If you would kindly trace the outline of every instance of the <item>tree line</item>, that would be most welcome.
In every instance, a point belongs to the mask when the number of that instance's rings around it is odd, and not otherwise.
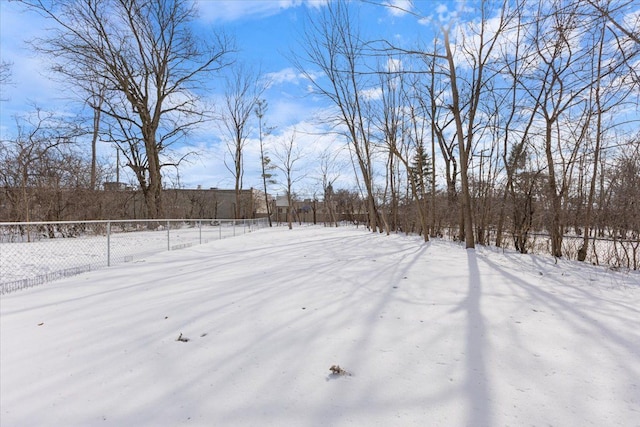
[[[470,249],[477,244],[512,245],[522,254],[531,250],[531,235],[548,233],[551,256],[563,257],[563,240],[569,233],[582,239],[577,258],[584,261],[595,236],[638,241],[640,234],[640,134],[638,124],[640,29],[637,7],[632,0],[517,0],[513,1],[478,1],[442,16],[382,3],[335,1],[307,13],[296,50],[290,61],[329,105],[322,120],[326,129],[344,140],[353,164],[355,187],[341,192],[355,217],[362,218],[373,231],[389,233],[399,231],[419,233],[427,240],[450,229]],[[238,196],[243,188],[244,152],[252,131],[250,123],[258,122],[263,189],[266,196],[278,169],[292,205],[296,184],[304,172],[295,168],[302,155],[295,131],[281,137],[282,143],[269,153],[264,143],[273,129],[264,126],[268,107],[263,95],[268,83],[259,72],[239,63],[231,37],[221,32],[212,32],[203,40],[191,30],[197,11],[191,1],[85,0],[70,2],[23,0],[24,5],[55,23],[46,37],[31,42],[36,50],[52,59],[52,69],[85,107],[84,119],[67,120],[39,110],[16,120],[16,136],[4,142],[0,154],[4,209],[12,208],[11,220],[33,220],[29,207],[38,188],[46,189],[37,205],[60,206],[61,194],[71,188],[94,191],[113,171],[96,161],[96,141],[103,140],[115,145],[134,175],[150,219],[165,216],[162,170],[179,167],[184,159],[171,149],[206,121],[217,120],[228,147],[228,167]],[[368,7],[393,7],[430,28],[430,38],[401,43],[359,27],[358,14]],[[334,159],[326,153],[316,161],[322,173],[320,197],[333,207]],[[214,108],[205,101],[210,82],[229,68],[222,104]],[[78,148],[77,140],[89,141],[91,156]],[[2,80],[7,83],[9,64],[2,64]]]
[[[328,117],[348,141],[367,206],[368,222],[373,230],[390,232],[404,225],[397,222],[411,202],[417,230],[427,239],[455,225],[458,237],[470,249],[477,243],[502,246],[509,237],[520,252],[527,253],[530,232],[548,232],[552,256],[563,257],[562,238],[571,231],[584,239],[577,258],[585,260],[590,237],[599,236],[637,240],[640,234],[640,216],[638,212],[640,149],[637,114],[640,54],[638,10],[631,1],[536,1],[473,2],[473,9],[459,9],[456,15],[433,23],[434,37],[411,46],[398,45],[391,39],[372,38],[357,25],[358,4],[331,1],[322,12],[308,20],[301,46],[305,53],[296,63],[317,90],[335,105],[335,115]]]

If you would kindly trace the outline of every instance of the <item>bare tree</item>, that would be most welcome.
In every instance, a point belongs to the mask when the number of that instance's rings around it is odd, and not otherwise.
[[[450,74],[451,110],[455,120],[456,134],[459,152],[461,184],[461,229],[464,236],[467,248],[474,248],[475,244],[473,234],[473,220],[471,214],[471,204],[469,188],[468,171],[468,162],[469,154],[472,144],[473,133],[469,132],[465,138],[464,123],[462,102],[460,98],[460,92],[458,86],[458,78],[456,72],[456,65],[449,38],[449,29],[444,29],[443,31],[446,54]],[[469,124],[472,130],[474,124],[470,119]]]
[[[580,23],[577,4],[561,7],[560,3],[556,2],[551,4],[540,5],[536,13],[537,19],[533,21],[531,34],[533,38],[531,42],[535,49],[533,58],[530,63],[537,63],[537,67],[531,67],[521,75],[520,85],[529,103],[533,102],[535,112],[540,123],[538,127],[539,136],[535,138],[544,154],[547,177],[547,193],[551,207],[549,228],[551,241],[551,252],[554,257],[562,257],[562,244],[565,222],[563,208],[570,184],[571,174],[580,146],[585,140],[589,116],[584,94],[592,83],[586,72],[589,56],[586,51],[573,49],[576,43],[580,43],[585,31],[579,27]]]
[[[613,158],[609,158],[607,164],[602,167],[602,186],[599,204],[599,219],[602,223],[601,236],[604,236],[609,244],[609,253],[595,252],[596,260],[604,258],[604,262],[614,268],[622,267],[637,270],[640,266],[640,210],[637,205],[640,198],[640,134],[636,134],[630,137],[618,138],[618,144],[626,148],[617,153]]]
[[[355,168],[359,173],[365,192],[369,225],[373,231],[382,231],[374,181],[374,149],[371,132],[371,124],[366,115],[366,103],[362,95],[369,88],[363,74],[365,42],[360,36],[347,2],[341,1],[331,2],[319,13],[315,19],[310,17],[301,41],[301,47],[305,55],[294,58],[295,65],[312,84],[316,91],[331,101],[337,110],[337,114],[333,119],[336,125],[346,138],[356,163]],[[322,78],[317,75],[316,68],[321,70]]]
[[[230,47],[229,41],[223,36],[217,35],[211,40],[200,40],[194,35],[190,25],[196,15],[195,5],[182,0],[168,2],[160,0],[85,0],[70,2],[63,1],[23,0],[25,4],[53,21],[56,26],[45,39],[33,41],[33,45],[39,52],[48,54],[55,63],[54,69],[90,93],[93,84],[104,81],[105,92],[100,111],[110,123],[105,136],[118,145],[136,176],[145,200],[149,217],[163,216],[161,169],[167,165],[164,158],[170,145],[185,135],[191,127],[206,117],[197,95],[213,73],[225,66]]]
[[[590,119],[586,125],[590,127],[587,142],[591,156],[584,156],[593,160],[589,164],[591,171],[589,187],[586,199],[583,227],[584,227],[583,242],[576,258],[581,261],[586,261],[589,240],[593,224],[594,208],[598,179],[600,160],[605,144],[607,131],[612,129],[604,123],[611,114],[622,114],[621,108],[625,108],[624,103],[632,92],[634,85],[640,83],[640,81],[632,82],[625,78],[628,60],[639,52],[640,40],[616,23],[607,7],[610,3],[606,2],[596,5],[590,0],[589,4],[595,7],[599,13],[590,23],[592,28],[596,29],[588,40],[592,47],[591,54],[592,62],[591,89],[589,93]],[[611,46],[612,40],[607,38],[607,22],[612,22],[616,28],[621,28],[625,35],[636,42],[635,52],[607,51],[607,46]],[[619,40],[615,34],[614,39]]]
[[[597,15],[602,16],[611,26],[610,30],[617,35],[616,39],[620,41],[620,36],[626,37],[640,46],[640,29],[637,25],[633,28],[629,28],[624,25],[624,15],[627,14],[631,17],[638,11],[633,9],[637,6],[633,0],[624,0],[614,5],[610,0],[586,0],[587,3],[597,11]],[[636,17],[636,24],[638,18]]]
[[[438,125],[437,115],[440,110],[437,105],[438,94],[436,92],[436,62],[438,58],[435,56],[426,56],[428,74],[428,91],[426,91],[430,102],[426,103],[423,96],[418,96],[421,106],[426,118],[431,117],[429,128],[430,134],[431,162],[435,162],[436,154],[436,140],[438,141],[438,145],[441,149],[447,165],[446,170],[451,171],[450,163],[447,159],[456,157],[445,155],[446,151],[442,149],[444,142],[444,136],[442,130]],[[437,235],[436,224],[436,173],[435,164],[432,164],[431,171],[431,210],[431,235],[435,237]],[[447,184],[447,188],[452,188],[455,194],[455,171],[453,179],[446,173]],[[437,40],[434,39],[434,45],[437,46]],[[434,46],[434,53],[436,48]]]
[[[318,179],[322,187],[324,212],[328,217],[328,221],[325,215],[325,222],[328,222],[330,226],[338,227],[338,223],[334,198],[335,191],[334,184],[340,176],[340,171],[344,166],[338,161],[338,157],[341,151],[333,149],[333,147],[329,147],[320,154],[319,165],[320,175]]]
[[[2,61],[0,64],[0,102],[9,100],[3,96],[4,92],[5,86],[11,84],[12,74],[11,66],[12,68],[12,63],[7,61]]]
[[[244,165],[244,151],[250,131],[248,124],[252,113],[260,101],[260,97],[266,88],[259,73],[247,68],[243,65],[236,65],[230,71],[230,75],[226,80],[225,100],[220,117],[222,125],[228,136],[227,149],[233,160],[228,165],[225,160],[225,165],[234,177],[234,187],[236,195],[236,200],[234,214],[235,218],[241,218],[244,214],[240,208],[241,191],[243,187]]]
[[[399,67],[399,62],[391,61],[395,68],[392,73],[380,73],[381,107],[378,124],[385,146],[389,154],[388,173],[391,180],[388,184],[391,189],[391,199],[392,229],[396,229],[397,221],[394,217],[399,209],[399,197],[394,180],[394,158],[399,161],[406,177],[406,183],[409,192],[414,200],[419,223],[419,229],[425,241],[429,241],[429,227],[426,200],[427,188],[429,181],[427,176],[430,172],[425,163],[427,158],[424,147],[427,120],[424,112],[421,108],[425,103],[417,100],[420,95],[412,94],[417,82],[407,82],[410,76],[402,71]]]
[[[263,137],[271,134],[273,128],[268,128],[263,131],[263,122],[264,116],[268,108],[268,103],[264,99],[260,99],[256,102],[255,113],[259,121],[259,140],[260,150],[261,172],[261,176],[263,185],[264,197],[269,225],[272,228],[271,208],[271,204],[269,199],[268,186],[277,183],[272,172],[275,166],[271,164],[271,160],[268,156],[264,144]]]
[[[487,122],[478,120],[481,104],[489,88],[489,84],[493,75],[487,67],[495,59],[495,51],[512,18],[512,12],[507,3],[503,1],[496,17],[491,16],[490,1],[481,1],[478,12],[480,16],[477,24],[471,24],[463,31],[459,29],[455,46],[460,52],[454,51],[450,39],[450,29],[443,28],[445,55],[448,66],[448,79],[450,86],[450,108],[454,120],[460,163],[461,203],[461,225],[467,248],[475,248],[474,225],[469,184],[469,162],[473,155],[472,150],[478,137],[483,131],[483,127],[489,126]],[[463,75],[458,72],[458,68],[470,70]]]
[[[522,253],[526,252],[527,234],[531,225],[533,186],[540,172],[534,173],[520,171],[527,165],[528,155],[527,144],[539,104],[534,101],[532,109],[523,108],[523,94],[520,86],[522,69],[526,69],[528,62],[532,56],[533,45],[526,40],[529,23],[524,19],[525,11],[525,0],[515,5],[516,15],[511,37],[507,37],[500,45],[501,57],[496,72],[502,77],[505,89],[500,93],[492,93],[491,97],[494,102],[495,110],[501,112],[496,117],[495,139],[503,142],[499,151],[506,176],[506,180],[499,202],[499,209],[496,227],[496,246],[502,247],[506,217],[507,199],[511,200],[513,233],[515,247]],[[521,185],[515,181],[517,177],[523,177],[524,181]],[[522,202],[522,194],[526,194],[526,202]]]
[[[593,205],[597,180],[599,159],[600,158],[603,134],[603,121],[602,121],[604,110],[602,95],[603,63],[603,58],[605,39],[605,27],[603,24],[600,31],[596,33],[595,38],[596,49],[594,50],[593,85],[590,102],[593,106],[592,110],[595,116],[594,139],[592,173],[586,205],[584,225],[583,242],[577,257],[579,261],[585,261],[586,259],[592,219]]]
[[[100,129],[102,114],[102,108],[104,101],[105,93],[106,89],[104,84],[99,82],[88,83],[91,85],[91,92],[89,93],[87,103],[90,107],[92,111],[91,142],[91,167],[90,190],[96,190],[97,186],[97,146],[100,136]]]
[[[387,234],[397,229],[398,223],[400,172],[397,162],[405,161],[405,171],[407,170],[406,153],[401,151],[400,142],[402,135],[402,121],[404,117],[402,113],[402,94],[404,82],[404,76],[399,72],[397,59],[390,56],[384,63],[378,66],[380,101],[377,106],[370,109],[373,122],[383,146],[387,154],[387,164],[384,190],[381,198],[385,205],[380,208],[381,217]],[[369,104],[374,104],[372,100]]]
[[[53,213],[56,205],[62,200],[51,195],[51,191],[57,191],[65,187],[69,188],[69,183],[81,181],[86,175],[74,168],[80,158],[70,150],[77,138],[85,132],[75,123],[62,120],[51,113],[37,109],[33,114],[16,118],[17,135],[13,140],[3,141],[3,149],[1,155],[0,181],[6,190],[5,195],[6,199],[13,208],[6,219],[25,221],[59,219]],[[80,187],[86,188],[81,183]]]
[[[436,155],[436,145],[439,150],[440,158],[444,163],[444,177],[446,185],[446,211],[454,218],[457,207],[458,193],[457,188],[458,174],[458,160],[455,153],[456,143],[455,132],[449,132],[450,127],[454,121],[451,110],[444,102],[449,89],[446,80],[448,64],[443,51],[442,41],[434,37],[432,50],[426,50],[419,55],[426,69],[424,73],[424,80],[418,79],[412,84],[415,95],[411,101],[414,111],[420,111],[429,122],[429,135],[431,150],[431,158],[435,163]],[[431,232],[436,235],[436,172],[434,166],[431,172]],[[447,137],[448,133],[454,136]]]
[[[301,151],[297,144],[296,137],[296,130],[294,129],[286,139],[282,140],[280,145],[274,150],[274,157],[277,161],[276,166],[284,173],[284,180],[283,185],[286,193],[287,201],[287,220],[289,229],[292,229],[294,202],[294,193],[293,188],[294,184],[304,178],[305,174],[299,174],[299,170],[297,165],[303,156]]]

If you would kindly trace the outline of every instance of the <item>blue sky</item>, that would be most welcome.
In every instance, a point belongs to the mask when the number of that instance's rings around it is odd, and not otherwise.
[[[321,176],[317,159],[330,153],[338,158],[331,178],[336,180],[336,188],[355,189],[354,173],[345,141],[330,132],[317,119],[331,107],[327,100],[310,92],[310,83],[294,67],[288,58],[300,49],[300,39],[306,15],[319,13],[327,5],[326,0],[230,0],[196,0],[200,10],[200,17],[194,24],[198,31],[205,32],[212,28],[223,30],[235,39],[237,50],[237,61],[260,70],[273,83],[263,96],[270,105],[265,117],[266,126],[275,127],[274,133],[265,140],[270,156],[275,159],[276,146],[289,139],[294,130],[300,157],[294,173],[298,179],[294,191],[305,197],[322,193]],[[49,24],[36,14],[25,12],[21,3],[0,0],[0,60],[12,63],[12,84],[3,87],[0,105],[0,133],[3,139],[12,137],[16,133],[14,116],[32,113],[35,105],[45,111],[73,114],[74,108],[63,88],[48,72],[47,58],[35,55],[25,41],[43,35]],[[414,48],[419,43],[430,47],[438,23],[449,24],[453,22],[465,28],[465,18],[474,17],[476,0],[370,0],[364,1],[352,0],[352,4],[358,13],[358,23],[364,39],[384,39],[405,47]],[[224,163],[231,164],[224,133],[212,122],[199,127],[184,144],[175,147],[178,155],[196,151],[200,155],[191,157],[180,165],[179,173],[168,169],[164,182],[166,186],[233,188],[233,175]],[[257,124],[255,120],[245,153],[243,187],[261,187]],[[100,159],[115,169],[116,149],[104,141],[98,146]],[[208,101],[220,101],[224,92],[224,78],[219,78],[213,81]],[[629,15],[625,25],[632,27],[639,22],[637,4],[630,2],[628,6]],[[121,181],[134,182],[131,173],[121,167]],[[436,156],[437,181],[444,175]],[[637,120],[637,107],[627,113],[633,120]],[[270,192],[282,193],[282,188],[273,187]],[[489,16],[488,27],[497,19]],[[488,2],[494,7],[500,7],[500,2]],[[384,176],[378,175],[379,181],[384,183]],[[464,67],[464,58],[457,64]],[[384,166],[377,169],[382,175]],[[283,179],[281,172],[276,178]]]
[[[275,126],[274,138],[285,135],[295,127],[299,136],[303,158],[300,163],[299,174],[306,176],[298,192],[311,194],[319,176],[315,165],[318,153],[327,150],[340,151],[344,144],[333,136],[318,136],[324,130],[315,128],[314,118],[318,111],[326,107],[326,101],[309,95],[308,83],[298,73],[287,58],[290,53],[296,50],[304,16],[307,12],[314,13],[325,5],[323,0],[235,1],[199,0],[199,7],[201,14],[198,26],[204,31],[211,27],[222,28],[235,38],[239,50],[238,59],[251,66],[259,68],[272,79],[273,84],[264,95],[270,106],[265,119],[268,125]],[[46,58],[36,56],[28,47],[26,40],[43,34],[48,24],[34,13],[25,12],[21,4],[0,0],[0,28],[1,34],[0,53],[2,60],[12,62],[12,84],[4,88],[0,105],[0,127],[3,137],[11,136],[15,131],[15,116],[33,111],[34,104],[46,111],[65,111],[72,108],[64,92],[47,71],[48,66]],[[213,126],[203,128],[184,147],[184,151],[190,151],[195,147],[201,154],[180,168],[180,184],[186,187],[232,187],[232,176],[224,166],[225,150],[218,131]],[[364,31],[383,34],[388,37],[413,37],[420,26],[414,17],[398,15],[398,9],[362,4],[360,23]],[[245,187],[260,186],[256,144],[249,142],[245,167]],[[100,147],[101,157],[108,163],[115,164],[115,150],[105,142]],[[344,186],[352,186],[351,167],[345,167],[344,173],[339,173],[338,182],[344,181]],[[214,86],[212,97],[221,96],[223,83],[220,79]],[[416,2],[430,7],[439,2]],[[408,5],[406,1],[397,1],[403,8]],[[344,155],[343,164],[349,162]]]
[[[298,173],[305,176],[297,191],[308,195],[316,191],[318,173],[316,160],[320,152],[341,150],[345,143],[324,132],[313,119],[319,111],[328,106],[325,100],[309,95],[308,83],[297,72],[287,58],[297,48],[304,15],[316,12],[326,4],[323,0],[233,1],[199,0],[201,14],[198,26],[204,30],[211,27],[223,28],[236,39],[239,60],[251,66],[260,68],[274,83],[264,95],[270,106],[265,119],[267,124],[276,127],[271,143],[275,144],[295,128],[300,138],[299,146],[303,154]],[[0,53],[2,60],[12,62],[12,84],[4,88],[0,105],[0,127],[3,137],[10,136],[15,132],[15,116],[33,111],[33,104],[47,111],[65,111],[71,108],[59,84],[48,75],[46,58],[35,56],[24,41],[44,33],[48,24],[34,13],[25,13],[21,4],[0,0]],[[230,188],[233,184],[232,175],[224,165],[225,147],[215,126],[203,127],[182,149],[189,152],[195,147],[201,154],[180,168],[179,184],[187,188],[204,187]],[[409,43],[428,32],[430,28],[413,15],[400,13],[400,9],[364,3],[360,3],[359,23],[363,32]],[[257,144],[250,141],[246,155],[244,187],[260,186]],[[432,14],[445,13],[448,6],[454,8],[462,4],[454,2],[417,1],[412,5],[405,0],[393,0],[396,5]],[[343,170],[336,181],[346,187],[353,186],[352,171],[345,151],[342,156]],[[106,142],[100,145],[101,157],[108,163],[115,164],[115,150]],[[219,79],[214,85],[213,100],[223,92],[223,80]],[[171,177],[166,183],[176,182],[177,177]]]

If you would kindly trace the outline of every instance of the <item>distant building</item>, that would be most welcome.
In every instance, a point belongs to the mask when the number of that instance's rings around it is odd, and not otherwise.
[[[254,188],[240,190],[239,206],[235,207],[237,202],[235,190],[211,188],[209,189],[163,189],[163,200],[166,215],[172,218],[212,218],[227,219],[234,218],[237,207],[238,217],[249,219],[253,218],[266,217],[267,213],[265,202],[264,193]]]
[[[122,191],[133,190],[132,186],[122,182],[110,181],[112,182],[104,182],[103,187],[105,191]]]
[[[265,202],[264,193],[254,189],[244,189],[240,191],[239,204],[236,210],[236,195],[235,190],[214,188],[206,189],[200,188],[196,189],[164,189],[162,194],[164,213],[164,218],[205,219],[233,219],[237,210],[239,219],[249,219],[266,217],[267,213]],[[98,197],[99,211],[99,217],[113,219],[134,219],[146,217],[146,209],[144,197],[141,191],[118,182],[107,182],[103,184],[104,191],[102,197]]]

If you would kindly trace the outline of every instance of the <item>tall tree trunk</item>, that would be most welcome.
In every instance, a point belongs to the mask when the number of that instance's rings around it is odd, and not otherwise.
[[[604,33],[606,26],[602,25],[600,32],[600,41],[598,47],[597,69],[595,81],[595,100],[596,122],[596,129],[594,153],[593,169],[586,207],[584,229],[583,242],[581,247],[578,252],[578,261],[586,261],[588,243],[592,226],[592,221],[593,203],[595,196],[596,183],[600,158],[602,135],[602,116],[601,89],[600,78],[602,74],[602,60],[604,40]]]
[[[547,120],[545,132],[545,152],[548,170],[548,191],[552,206],[552,221],[550,226],[551,248],[551,253],[554,257],[558,258],[562,257],[562,248],[563,232],[561,220],[561,194],[558,194],[557,183],[552,150],[552,121]]]
[[[456,70],[449,40],[448,31],[444,31],[444,42],[446,51],[446,55],[449,67],[452,102],[451,108],[455,121],[459,152],[460,162],[461,192],[461,224],[464,228],[464,233],[466,249],[475,248],[472,213],[468,178],[468,152],[465,139],[465,135],[463,131],[462,115],[457,84]]]
[[[161,165],[155,135],[155,131],[145,133],[145,141],[147,156],[149,176],[149,186],[146,196],[146,201],[149,217],[155,219],[164,217],[164,210],[162,196]]]
[[[99,129],[101,117],[101,109],[100,105],[93,108],[94,115],[93,118],[93,127],[91,145],[91,159],[90,182],[90,190],[92,191],[96,190],[97,172],[97,143],[99,136]]]
[[[243,142],[236,140],[236,149],[234,163],[235,171],[234,176],[235,180],[234,187],[235,194],[234,217],[235,219],[239,219],[241,216],[241,203],[242,177],[243,169],[242,152],[241,147]]]

